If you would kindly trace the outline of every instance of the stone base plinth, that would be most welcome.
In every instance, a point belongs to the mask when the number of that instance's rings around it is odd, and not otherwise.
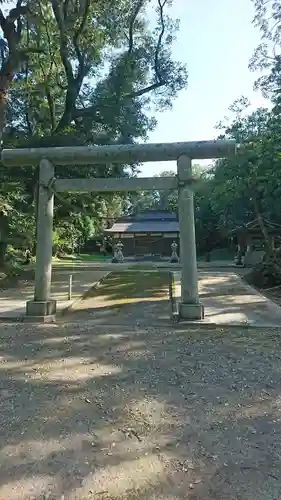
[[[56,300],[49,300],[47,301],[28,301],[26,304],[26,318],[33,319],[37,321],[53,321],[55,317],[56,311]]]
[[[179,319],[196,320],[203,320],[204,318],[204,307],[202,303],[190,304],[184,303],[180,303],[179,306]]]

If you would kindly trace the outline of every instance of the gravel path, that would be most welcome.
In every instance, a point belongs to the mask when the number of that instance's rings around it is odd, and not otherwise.
[[[0,325],[1,341],[0,416],[1,441],[0,464],[0,500],[62,499],[69,500],[180,500],[281,500],[281,370],[280,329],[192,327],[188,329],[163,322],[169,306],[165,290],[157,299],[128,304],[112,312],[103,302],[103,312],[96,315],[90,309],[98,304],[91,297],[78,313],[68,317],[68,323],[55,325]]]

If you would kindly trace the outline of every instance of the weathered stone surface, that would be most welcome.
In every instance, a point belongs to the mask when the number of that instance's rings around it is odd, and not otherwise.
[[[193,159],[205,159],[222,158],[235,153],[235,141],[231,140],[214,140],[210,141],[200,141],[169,143],[116,145],[112,145],[80,147],[67,147],[16,149],[3,150],[2,155],[2,160],[5,165],[16,166],[30,166],[40,162],[41,158],[46,158],[56,165],[74,165],[96,163],[126,163],[160,161],[171,161],[175,160],[182,155],[186,155]]]
[[[44,159],[40,161],[39,186],[38,212],[37,217],[37,233],[36,256],[35,287],[34,297],[35,301],[49,301],[51,289],[52,257],[53,220],[54,206],[54,194],[51,189],[47,189],[54,176],[54,167],[48,160]]]
[[[181,280],[182,278],[181,299],[183,304],[198,304],[198,311],[187,313],[189,319],[201,319],[198,291],[197,266],[194,217],[193,193],[188,186],[179,187],[179,214],[180,236],[180,258],[182,270]],[[179,180],[187,180],[192,177],[192,168],[191,159],[185,156],[179,158],[177,163]]]
[[[55,191],[60,192],[70,191],[79,192],[85,191],[90,192],[124,191],[151,190],[170,190],[177,189],[178,185],[177,177],[161,177],[159,178],[108,178],[86,179],[57,179],[54,185]]]
[[[203,320],[204,318],[204,307],[202,303],[192,304],[186,304],[181,302],[179,306],[179,319],[198,320]]]
[[[56,301],[54,300],[50,300],[46,301],[28,301],[26,305],[26,315],[30,317],[42,317],[54,315],[56,312]]]

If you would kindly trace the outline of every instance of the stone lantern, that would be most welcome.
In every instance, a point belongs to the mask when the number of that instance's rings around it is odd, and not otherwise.
[[[124,260],[123,252],[122,251],[123,247],[123,243],[120,241],[116,243],[114,247],[114,255],[112,261],[112,262],[116,263],[121,262]]]
[[[173,241],[171,245],[172,253],[170,261],[172,263],[177,263],[179,262],[179,258],[177,254],[178,243],[177,245],[176,241]]]

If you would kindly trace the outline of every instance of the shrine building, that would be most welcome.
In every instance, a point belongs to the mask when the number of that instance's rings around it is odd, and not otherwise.
[[[124,257],[134,257],[137,259],[161,259],[170,258],[172,253],[171,246],[174,240],[178,246],[177,251],[179,255],[179,223],[176,213],[165,210],[146,210],[132,215],[120,217],[113,225],[113,226],[105,231],[106,235],[111,236],[114,242],[122,241],[123,247],[123,253]]]

